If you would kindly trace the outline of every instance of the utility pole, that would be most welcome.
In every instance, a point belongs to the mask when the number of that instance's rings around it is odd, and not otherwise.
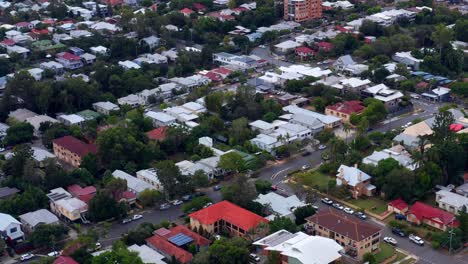
[[[449,255],[451,255],[452,248],[452,244],[453,228],[453,223],[455,219],[455,218],[454,216],[451,222],[450,238],[449,243]]]

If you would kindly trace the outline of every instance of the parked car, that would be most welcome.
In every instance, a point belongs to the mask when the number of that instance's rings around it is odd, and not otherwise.
[[[219,185],[217,185],[213,187],[214,192],[215,191],[217,191],[221,190],[221,186]]]
[[[333,203],[334,202],[330,199],[325,197],[326,198],[321,199],[322,203],[329,205],[332,205]]]
[[[137,215],[133,215],[132,220],[137,220],[142,218],[144,216],[140,214],[135,214]]]
[[[122,224],[126,224],[131,222],[133,220],[131,218],[127,218],[122,220]]]
[[[325,145],[319,145],[318,148],[319,150],[323,150],[327,148],[327,146]]]
[[[363,220],[366,220],[367,218],[367,217],[364,213],[360,212],[356,212],[355,215],[357,217]]]
[[[60,253],[57,251],[53,251],[49,253],[48,252],[47,256],[52,257],[56,257],[60,256]]]
[[[307,156],[311,155],[311,152],[309,151],[305,151],[300,154],[303,156]]]
[[[172,205],[176,206],[184,203],[180,200],[174,200],[172,203]]]
[[[193,194],[193,197],[197,197],[206,196],[206,193],[200,192],[195,192],[197,193]]]
[[[28,253],[23,255],[20,257],[21,262],[22,261],[26,261],[31,259],[35,257],[35,255],[30,253]]]
[[[385,242],[392,245],[396,246],[397,244],[397,240],[395,238],[389,237],[385,237],[383,238],[384,242]]]
[[[342,205],[338,203],[334,203],[332,206],[337,209],[342,210],[344,210],[344,206],[342,206]]]
[[[309,165],[304,165],[300,168],[303,170],[307,170],[311,168],[311,166]]]
[[[350,208],[347,207],[343,209],[343,211],[349,214],[354,214],[354,210],[353,210]]]
[[[214,204],[211,202],[209,202],[202,207],[205,208],[206,208]]]
[[[410,234],[409,237],[410,241],[411,241],[416,244],[422,246],[424,246],[424,241],[420,237],[413,234]]]
[[[169,203],[165,203],[160,205],[160,210],[166,210],[170,208],[170,204]]]
[[[183,202],[184,201],[188,201],[192,200],[192,195],[186,195],[182,197]]]
[[[277,191],[278,190],[278,186],[276,185],[272,185],[271,188],[272,191]]]
[[[320,210],[319,209],[319,207],[314,205],[310,206],[316,211]]]
[[[256,262],[256,263],[260,262],[260,257],[255,254],[250,254],[249,257],[250,260]]]
[[[401,214],[395,214],[395,219],[398,220],[406,220],[406,216]]]
[[[404,231],[398,228],[392,228],[392,233],[393,233],[401,237],[405,237],[406,235]]]

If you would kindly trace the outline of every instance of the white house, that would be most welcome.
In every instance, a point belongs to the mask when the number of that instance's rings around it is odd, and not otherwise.
[[[127,60],[125,61],[119,61],[118,64],[120,66],[126,70],[134,69],[138,69],[142,68],[136,63],[132,61]]]
[[[59,224],[59,220],[56,215],[55,215],[48,210],[46,209],[40,209],[35,211],[26,213],[19,216],[20,219],[23,226],[26,230],[31,232],[34,231],[37,226],[42,225],[48,225]]]
[[[130,191],[136,195],[138,196],[140,193],[148,189],[153,190],[157,189],[154,186],[147,182],[137,178],[123,171],[119,170],[116,170],[112,173],[113,177],[121,179],[126,180],[127,184],[128,191]]]
[[[459,194],[444,190],[441,190],[436,193],[436,202],[439,207],[440,208],[451,213],[456,214],[458,215],[461,210],[465,210],[465,213],[468,213],[468,197]]]
[[[78,115],[74,114],[70,114],[68,115],[59,115],[57,119],[61,122],[68,126],[75,125],[81,125],[85,120],[84,118]]]
[[[294,210],[300,207],[306,206],[306,204],[300,200],[296,195],[292,195],[288,197],[282,196],[274,192],[270,192],[266,194],[259,194],[255,202],[258,202],[267,208],[271,211],[272,215],[266,217],[267,219],[272,220],[277,217],[287,217],[291,219],[291,220],[295,220]]]
[[[414,162],[409,152],[405,150],[405,148],[401,145],[396,145],[391,148],[380,151],[375,151],[370,155],[364,158],[362,161],[363,164],[370,164],[376,166],[378,165],[379,161],[387,159],[392,158],[398,162],[402,166],[412,171],[418,168],[418,164]]]
[[[24,237],[24,233],[21,229],[21,223],[9,214],[0,213],[0,237],[8,241],[14,241],[19,242],[23,241]]]
[[[414,70],[418,70],[419,68],[419,66],[422,61],[421,59],[416,59],[416,58],[412,56],[410,51],[406,52],[396,52],[392,57],[393,60],[406,65],[406,66],[410,67]]]
[[[124,97],[119,98],[118,100],[118,104],[121,105],[128,105],[132,107],[136,107],[141,105],[145,105],[146,101],[139,96],[135,94],[131,94]]]
[[[152,185],[156,190],[161,191],[163,190],[163,187],[158,177],[157,172],[155,169],[144,169],[146,170],[141,170],[136,172],[136,176],[137,178],[146,182]]]
[[[105,115],[109,115],[112,111],[117,111],[120,109],[119,106],[111,102],[107,101],[103,102],[99,102],[93,103],[93,107],[97,112]]]
[[[158,127],[166,126],[170,125],[175,122],[176,122],[176,118],[174,116],[167,114],[163,112],[147,111],[149,112],[144,113],[144,116],[152,120],[153,124],[153,126]]]
[[[359,197],[363,195],[368,196],[372,196],[375,191],[376,187],[370,183],[371,176],[357,168],[357,163],[354,167],[350,167],[345,165],[341,165],[338,169],[338,172],[336,176],[336,182],[337,186],[342,186],[342,185],[346,186],[351,192],[353,197],[357,199]]]

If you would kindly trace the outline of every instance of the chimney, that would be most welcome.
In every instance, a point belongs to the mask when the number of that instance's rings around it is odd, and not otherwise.
[[[356,162],[354,165],[354,168],[358,169],[356,168],[358,168],[358,164]]]
[[[362,173],[363,172],[359,171],[358,176],[358,181],[361,182],[362,180]]]

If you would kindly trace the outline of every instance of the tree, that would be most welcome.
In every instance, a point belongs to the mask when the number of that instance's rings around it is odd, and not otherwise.
[[[232,122],[232,127],[231,127],[229,135],[230,135],[230,139],[229,140],[231,145],[235,145],[239,144],[241,145],[248,139],[250,135],[250,131],[248,128],[248,121],[246,118],[242,117],[242,118],[237,119]]]
[[[8,145],[14,145],[22,143],[30,142],[33,138],[34,134],[34,128],[31,124],[27,123],[23,122],[25,123],[18,123],[13,125],[6,130],[7,134],[4,139],[5,144]]]
[[[416,178],[414,174],[410,171],[404,168],[400,168],[398,169],[394,169],[388,173],[385,177],[385,182],[381,190],[385,193],[387,199],[395,199],[400,197],[406,201],[412,202],[414,198],[421,195],[416,187]]]
[[[187,212],[196,211],[202,209],[204,206],[212,201],[209,197],[203,196],[199,197],[197,197],[193,199],[193,200],[189,202],[184,204],[182,207],[182,211]]]
[[[433,144],[437,144],[442,143],[448,141],[453,141],[455,136],[455,133],[451,130],[450,129],[450,125],[456,122],[455,121],[455,120],[452,113],[444,110],[445,111],[440,111],[436,114],[434,122],[432,129],[434,132],[431,137],[431,141]]]
[[[295,222],[297,225],[301,225],[305,223],[307,221],[304,219],[316,213],[315,209],[310,205],[306,205],[308,206],[303,206],[295,209],[294,211],[295,219],[296,217]]]
[[[239,175],[234,178],[233,184],[226,185],[222,187],[221,192],[223,199],[230,201],[244,208],[248,207],[249,203],[253,201],[256,198],[257,194],[255,187],[253,183],[248,181],[248,178],[244,175]]]
[[[230,171],[240,172],[246,169],[246,165],[244,160],[242,156],[238,153],[233,151],[228,153],[224,154],[220,157],[219,167],[225,170]]]
[[[366,262],[370,264],[374,264],[377,263],[376,259],[373,253],[369,252],[365,254],[364,254],[363,258],[363,262],[366,263]]]
[[[68,232],[69,228],[61,224],[56,225],[40,225],[36,227],[28,239],[34,244],[35,247],[45,246],[54,248],[56,243],[64,239]]]
[[[296,225],[290,218],[286,217],[277,217],[273,220],[269,221],[269,223],[270,233],[274,233],[280,230],[286,230],[292,233],[293,233],[297,232],[298,228]]]
[[[138,199],[142,205],[146,207],[148,206],[152,206],[159,202],[164,200],[164,195],[160,192],[156,190],[147,189],[145,190],[144,190],[139,194]]]
[[[207,250],[208,258],[207,264],[239,264],[248,263],[249,257],[249,251],[248,247],[249,243],[244,239],[239,237],[235,237],[230,239],[222,238],[220,240],[216,240]]]
[[[456,23],[454,28],[455,34],[456,39],[466,42],[468,41],[468,19],[458,19]]]
[[[222,103],[223,105],[224,99],[224,93],[220,91],[216,91],[218,92],[209,93],[211,94],[206,95],[204,100],[205,102],[206,108],[210,111],[217,113],[221,113]]]
[[[107,220],[113,218],[121,218],[126,213],[125,209],[122,205],[117,203],[115,199],[111,196],[101,191],[96,194],[89,202],[89,216],[91,220],[96,221],[100,221]]]
[[[435,29],[432,34],[432,40],[439,49],[440,53],[442,53],[442,49],[447,46],[450,45],[450,41],[453,40],[454,34],[453,30],[441,24],[442,25],[437,25]]]
[[[29,186],[24,191],[22,194],[16,195],[12,198],[5,200],[0,201],[0,210],[1,212],[17,216],[25,213],[37,210],[41,208],[45,208],[48,203],[48,199],[46,195],[42,190],[37,187]]]
[[[265,194],[266,194],[271,191],[272,184],[270,181],[261,179],[259,179],[255,181],[255,187],[258,193]]]
[[[83,158],[80,164],[80,168],[84,168],[94,176],[97,175],[99,169],[98,167],[98,163],[97,156],[94,154],[90,153],[83,157]]]
[[[157,171],[159,179],[164,189],[164,191],[167,197],[173,197],[176,195],[183,195],[190,192],[192,190],[192,186],[190,186],[190,179],[186,176],[181,174],[179,169],[172,160],[165,160],[157,163],[155,167]]]
[[[108,251],[97,256],[92,259],[92,264],[105,264],[110,263],[131,264],[142,264],[144,263],[138,255],[138,253],[130,251],[127,248],[122,242],[117,242],[113,247],[111,251]]]
[[[207,187],[209,184],[209,179],[205,172],[201,170],[197,170],[191,178],[193,185],[196,188],[200,188]]]

